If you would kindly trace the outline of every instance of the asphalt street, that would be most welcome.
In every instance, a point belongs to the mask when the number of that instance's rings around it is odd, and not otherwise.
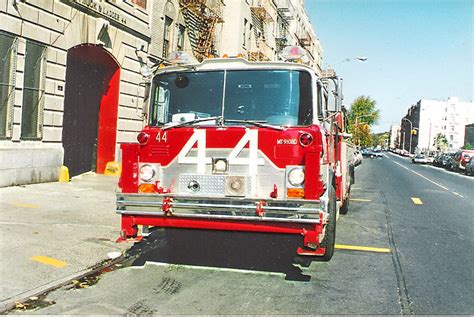
[[[429,166],[414,165],[407,159],[386,153],[384,158],[366,159],[356,170],[356,178],[349,213],[340,217],[337,226],[337,249],[331,262],[312,262],[308,267],[293,255],[297,241],[289,236],[282,235],[184,230],[158,230],[133,248],[145,250],[131,265],[100,276],[97,283],[86,288],[64,287],[47,295],[40,306],[32,310],[19,310],[12,313],[23,314],[274,314],[474,314],[472,296],[474,292],[473,270],[474,179]]]

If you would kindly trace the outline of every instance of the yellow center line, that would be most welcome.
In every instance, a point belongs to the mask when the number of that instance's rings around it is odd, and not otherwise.
[[[335,247],[337,249],[345,250],[362,251],[372,252],[383,253],[390,253],[390,249],[388,248],[371,247],[361,246],[346,245],[336,244]]]
[[[11,203],[12,206],[20,207],[25,208],[30,208],[35,209],[41,207],[38,205],[22,203]]]
[[[363,202],[370,202],[373,200],[366,199],[354,198],[350,198],[350,201]]]
[[[44,264],[52,266],[56,268],[61,268],[67,265],[69,265],[65,262],[52,258],[44,256],[35,256],[31,257],[31,260]]]
[[[411,197],[411,199],[415,205],[421,205],[423,204],[420,198],[415,197]]]

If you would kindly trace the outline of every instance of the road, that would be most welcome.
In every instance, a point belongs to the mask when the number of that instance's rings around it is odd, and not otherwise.
[[[472,264],[474,245],[474,179],[429,166],[413,165],[409,160],[387,152],[383,158],[367,159],[356,170],[356,177],[349,214],[340,217],[337,226],[337,251],[330,263],[314,262],[308,267],[296,264],[293,256],[296,242],[284,235],[179,230],[157,231],[135,249],[153,250],[143,254],[132,265],[101,275],[97,283],[85,288],[62,288],[47,295],[35,310],[18,311],[14,313],[64,314],[337,314],[474,314],[474,269]]]

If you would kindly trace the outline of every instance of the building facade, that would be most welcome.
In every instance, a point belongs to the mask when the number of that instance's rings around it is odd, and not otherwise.
[[[302,47],[306,55],[302,62],[313,67],[317,73],[321,75],[322,56],[323,52],[321,45],[307,14],[304,7],[304,1],[300,0],[244,0],[240,1],[225,1],[223,12],[224,19],[220,49],[221,55],[236,56],[240,54],[252,61],[271,61],[283,59],[282,53],[285,47],[292,46],[298,46]]]
[[[103,172],[108,161],[121,161],[120,143],[136,142],[136,136],[144,124],[142,107],[145,88],[142,73],[146,66],[155,66],[168,61],[172,51],[186,51],[199,61],[210,56],[240,53],[243,47],[248,58],[254,60],[277,60],[283,44],[306,43],[305,49],[318,58],[310,61],[319,67],[322,51],[304,10],[302,1],[265,0],[107,0],[0,0],[0,52],[3,62],[0,73],[0,186],[53,181],[58,179],[59,169],[62,165],[67,166],[71,177],[88,171]],[[294,34],[309,34],[307,43]],[[281,41],[284,34],[289,40]]]
[[[399,136],[401,127],[398,125],[392,125],[390,128],[389,141],[388,145],[390,149],[393,149],[398,148],[399,142]]]
[[[444,136],[447,141],[447,147],[445,150],[452,151],[461,148],[465,143],[465,126],[474,122],[474,103],[470,102],[462,102],[456,97],[451,97],[446,100],[436,100],[422,99],[410,107],[407,113],[401,122],[401,129],[402,141],[399,147],[409,150],[410,139],[411,145],[412,153],[442,150],[435,141],[438,135]]]

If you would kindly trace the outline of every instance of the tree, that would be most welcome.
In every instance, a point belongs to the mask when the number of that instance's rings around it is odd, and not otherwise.
[[[467,150],[472,150],[473,148],[473,146],[469,143],[467,143],[461,148]]]
[[[442,133],[438,133],[435,137],[433,146],[434,145],[437,149],[438,150],[442,150],[442,151],[446,150],[448,146],[448,142],[446,138]]]
[[[372,143],[372,137],[370,131],[370,125],[374,124],[378,121],[379,117],[379,111],[376,107],[376,101],[372,99],[368,96],[360,96],[354,100],[352,104],[348,115],[349,127],[349,132],[353,134],[352,141],[357,145],[366,146],[370,146]]]

